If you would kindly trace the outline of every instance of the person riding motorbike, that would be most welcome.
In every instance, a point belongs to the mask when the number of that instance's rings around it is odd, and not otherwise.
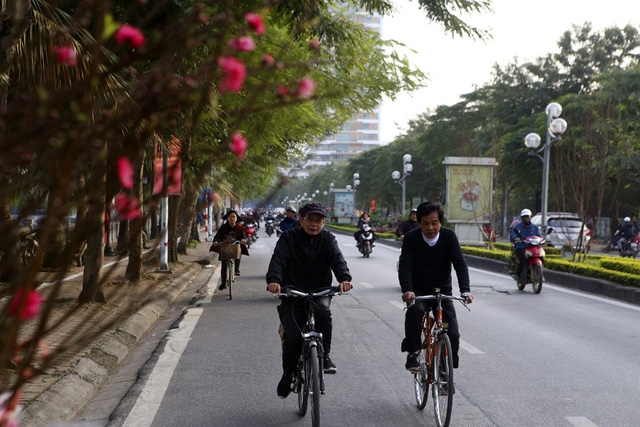
[[[521,280],[523,269],[527,262],[525,255],[525,250],[528,244],[524,241],[526,237],[533,236],[541,236],[539,228],[535,224],[531,223],[531,216],[532,214],[530,210],[525,208],[521,212],[520,217],[522,221],[514,226],[510,233],[510,240],[514,245],[516,256],[519,260],[515,274],[517,281]]]
[[[418,228],[419,224],[417,221],[417,209],[411,209],[409,219],[401,222],[398,226],[395,233],[401,240],[403,239],[405,234],[413,229]]]
[[[298,224],[298,220],[296,218],[296,209],[290,205],[286,210],[286,216],[279,224],[279,229],[278,236],[279,236],[286,231],[293,228]]]
[[[625,217],[618,231],[620,237],[618,241],[618,248],[622,254],[625,242],[629,241],[637,236],[637,230],[634,225],[630,218],[631,217]]]
[[[359,247],[360,245],[360,236],[363,232],[363,228],[365,224],[369,225],[371,228],[371,232],[373,236],[373,241],[377,240],[377,237],[373,228],[369,214],[365,212],[360,217],[357,224],[357,229],[354,233],[354,237],[356,241],[356,246]],[[373,242],[371,246],[376,246]]]

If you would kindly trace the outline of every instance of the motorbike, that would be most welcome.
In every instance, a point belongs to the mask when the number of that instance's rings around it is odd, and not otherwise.
[[[251,223],[253,224],[249,224],[245,225],[244,232],[247,242],[247,246],[250,247],[250,245],[256,241],[257,241],[257,237],[255,233],[255,224]]]
[[[363,257],[368,258],[371,254],[374,243],[374,237],[373,230],[368,224],[364,224],[361,232],[359,236],[358,245],[358,250],[362,253]]]
[[[543,271],[545,252],[543,246],[546,242],[541,236],[528,236],[523,241],[528,245],[525,249],[525,257],[527,260],[527,265],[523,269],[522,274],[519,280],[515,274],[520,260],[516,255],[515,246],[512,246],[511,273],[512,277],[516,280],[518,289],[523,291],[527,284],[532,284],[534,293],[538,294],[541,292],[544,279]]]
[[[39,244],[36,235],[36,231],[20,231],[20,236],[18,244],[20,251],[20,257],[23,264],[26,265],[30,263],[35,257],[37,253],[39,248]]]
[[[633,238],[624,240],[620,248],[620,256],[624,257],[628,257],[635,258],[639,251],[638,244],[638,238],[637,237]]]
[[[272,219],[267,219],[265,225],[265,230],[269,237],[275,232],[274,224],[274,220]]]

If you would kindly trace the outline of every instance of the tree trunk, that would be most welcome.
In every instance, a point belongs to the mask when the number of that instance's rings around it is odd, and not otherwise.
[[[128,249],[130,245],[130,221],[124,220],[119,222],[118,235],[118,239],[116,245],[116,253],[120,255],[125,255],[128,253]]]
[[[142,248],[143,244],[142,233],[142,229],[145,219],[141,212],[140,216],[131,222],[129,245],[129,258],[126,271],[125,276],[129,281],[136,282],[141,281],[142,261]],[[142,178],[144,167],[144,152],[142,152],[140,161],[137,164],[137,172],[134,176],[134,183],[132,191],[132,195],[142,201],[143,193]]]
[[[85,219],[88,234],[86,251],[84,256],[85,260],[83,279],[83,288],[77,300],[82,303],[91,302],[107,302],[103,291],[102,272],[104,258],[105,234],[105,216],[107,207],[106,198],[106,142],[103,142],[101,147],[97,148],[97,152],[92,166],[92,175],[88,185],[87,212]]]
[[[182,229],[182,235],[180,236],[180,241],[177,246],[177,250],[179,254],[187,255],[187,249],[190,242],[193,231],[193,226],[195,222],[195,207],[197,203],[197,193],[190,191],[186,191],[184,198],[181,202],[181,210],[180,217],[185,219]]]

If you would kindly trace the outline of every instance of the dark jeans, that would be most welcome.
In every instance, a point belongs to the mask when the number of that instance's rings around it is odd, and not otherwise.
[[[283,349],[282,359],[283,371],[286,374],[291,374],[295,372],[297,363],[302,351],[303,343],[302,333],[307,319],[306,300],[294,298],[283,298],[281,303],[278,307],[278,311],[281,323],[283,327],[284,333],[282,345]],[[331,297],[322,297],[314,300],[315,326],[316,331],[322,333],[323,337],[324,355],[329,354],[331,348],[332,330],[332,321],[330,307]]]
[[[405,339],[403,340],[401,350],[411,353],[416,352],[421,348],[422,339],[421,335],[422,327],[422,320],[427,308],[435,308],[437,304],[435,300],[423,301],[418,301],[407,309],[405,320]],[[452,348],[454,369],[458,367],[459,361],[458,353],[460,337],[455,308],[451,300],[442,300],[443,314],[443,322],[448,323],[447,334],[450,340]]]
[[[524,269],[528,262],[525,255],[525,249],[527,248],[520,248],[515,250],[516,256],[519,262],[517,264],[515,273],[518,275],[521,275]]]
[[[226,283],[227,273],[227,262],[223,260],[221,260],[221,283],[224,284]],[[237,259],[234,261],[235,267],[236,274],[239,270],[240,260],[242,259]]]

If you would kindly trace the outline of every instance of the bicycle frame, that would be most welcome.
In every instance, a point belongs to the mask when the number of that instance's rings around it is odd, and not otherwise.
[[[449,339],[447,332],[448,324],[443,322],[442,300],[458,300],[468,309],[465,298],[457,296],[440,294],[440,289],[435,289],[436,295],[416,296],[412,302],[412,304],[420,300],[436,300],[436,307],[427,307],[422,320],[422,344],[418,354],[418,359],[420,363],[420,367],[412,372],[414,376],[414,386],[417,406],[421,410],[425,408],[429,389],[432,388],[432,396],[434,403],[434,411],[438,427],[448,426],[451,416],[454,389],[453,382],[453,356]]]
[[[285,293],[280,293],[281,296],[296,297],[301,298],[301,302],[307,304],[305,324],[299,328],[303,338],[303,346],[294,383],[294,392],[298,394],[299,415],[305,416],[310,395],[312,398],[312,425],[320,426],[320,412],[319,401],[320,395],[325,394],[324,371],[324,353],[322,333],[315,331],[315,305],[314,298],[335,295],[339,288],[333,287],[319,292],[311,293],[304,293],[288,287]]]

